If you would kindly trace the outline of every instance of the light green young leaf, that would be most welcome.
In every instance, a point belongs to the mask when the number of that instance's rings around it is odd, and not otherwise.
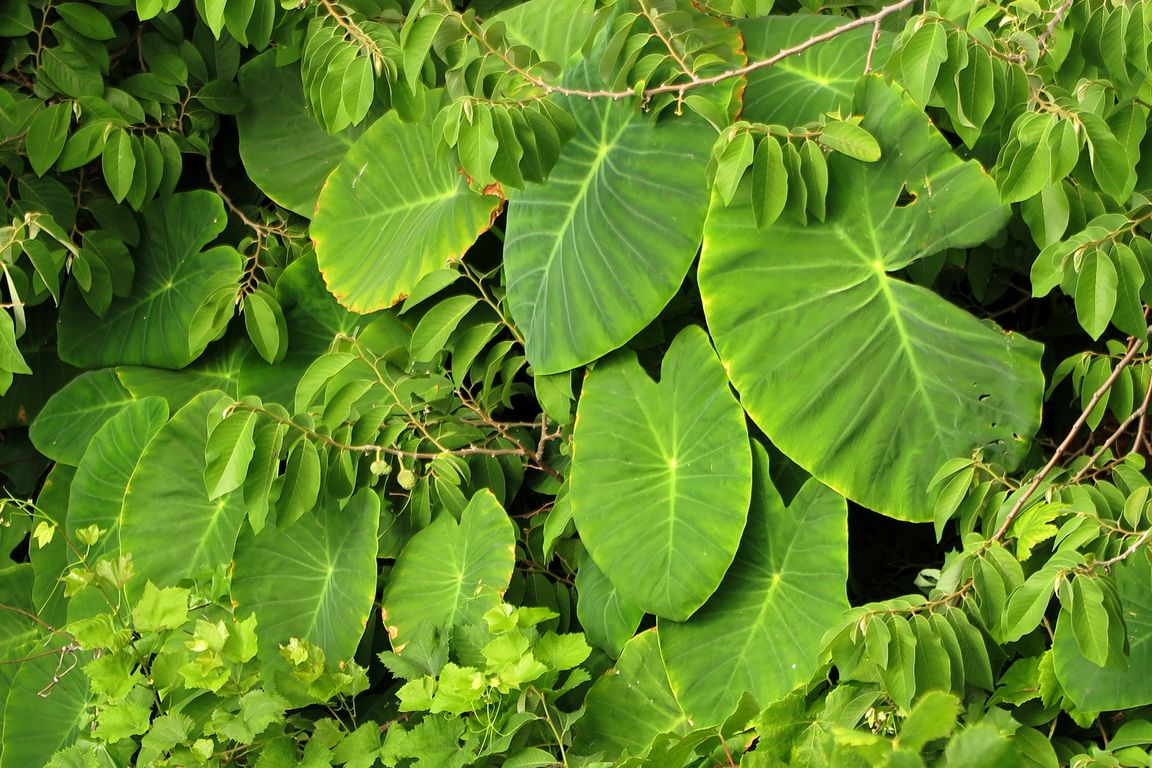
[[[832,150],[864,162],[874,162],[879,160],[881,156],[881,149],[875,138],[867,131],[854,123],[838,120],[833,120],[824,125],[819,138],[820,143]]]
[[[948,54],[947,29],[944,24],[929,20],[925,20],[906,42],[899,52],[899,65],[900,79],[916,103],[922,106],[927,105],[940,69]]]
[[[188,616],[190,590],[176,587],[157,588],[150,580],[146,585],[142,596],[133,609],[132,615],[135,628],[141,632],[158,631],[178,628],[184,625]]]
[[[958,717],[961,711],[961,703],[954,695],[942,691],[934,690],[926,693],[918,700],[902,724],[896,741],[898,745],[916,752],[921,751],[928,742],[948,737],[956,727]]]
[[[130,190],[136,169],[136,161],[130,136],[125,129],[118,129],[110,135],[102,153],[102,169],[106,183],[116,202],[122,202]]]
[[[459,295],[443,299],[425,313],[412,334],[410,345],[410,353],[413,361],[424,362],[433,360],[437,354],[443,350],[449,338],[467,314],[479,301],[476,297],[469,295]]]
[[[784,210],[788,195],[788,174],[784,165],[782,149],[778,141],[772,136],[765,136],[758,143],[754,155],[751,194],[751,205],[757,228],[762,231],[772,225]]]
[[[260,356],[268,363],[276,363],[282,360],[287,351],[287,322],[279,303],[271,292],[262,287],[244,297],[243,312],[245,325],[248,335]]]
[[[716,192],[725,206],[729,205],[746,170],[753,163],[754,140],[748,131],[740,131],[727,143],[718,160],[714,183]]]

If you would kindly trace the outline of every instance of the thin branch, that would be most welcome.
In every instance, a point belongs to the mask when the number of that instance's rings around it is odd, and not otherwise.
[[[1046,465],[1035,475],[1030,483],[1020,495],[1002,524],[990,541],[1000,541],[1005,537],[1011,525],[1034,493],[1060,461],[1071,446],[1073,441],[1102,397],[1113,385],[1123,370],[1131,364],[1137,353],[1144,344],[1144,340],[1130,336],[1126,353],[1113,370],[1108,378],[1094,393],[1078,419],[1073,425]]]
[[[36,615],[24,609],[11,605],[0,603],[0,610],[12,612],[23,616],[31,620],[41,626],[50,633],[55,634],[62,633],[69,637],[73,637],[68,633],[63,631],[49,624]]]
[[[651,25],[656,36],[663,44],[668,51],[670,55],[678,64],[682,72],[690,78],[695,78],[695,74],[684,59],[675,48],[671,38],[665,35],[663,31],[657,24],[657,12],[649,7],[644,0],[637,0],[638,3],[645,17]]]
[[[708,77],[693,76],[686,82],[664,84],[643,90],[638,94],[645,100],[661,94],[676,94],[681,96],[689,89],[717,84],[729,79],[746,75],[775,65],[784,60],[855,29],[878,24],[887,17],[914,5],[919,0],[900,0],[869,15],[860,17],[823,33],[812,37],[794,46],[779,51],[770,57]],[[461,14],[455,13],[457,20],[487,48],[489,52],[501,59],[508,67],[548,94],[555,94],[593,98],[622,99],[638,95],[634,89],[612,91],[569,88],[552,84],[530,73],[488,42],[483,35],[469,29]]]
[[[1104,560],[1097,561],[1082,567],[1080,572],[1090,572],[1100,568],[1107,570],[1130,557],[1138,551],[1152,536],[1152,528],[1142,532],[1132,544],[1114,557]]]
[[[1042,53],[1048,51],[1048,42],[1055,33],[1056,29],[1072,7],[1073,0],[1065,0],[1056,10],[1046,26],[1037,39],[1038,47]]]
[[[874,23],[865,63],[864,72],[865,76],[871,72],[873,62],[873,58],[879,41],[881,30],[881,23],[878,21]]]
[[[1152,377],[1150,377],[1149,385],[1145,393],[1144,398],[1139,409],[1140,417],[1136,432],[1130,452],[1135,453],[1139,452],[1141,446],[1147,443],[1147,418],[1150,404],[1152,404]]]
[[[1092,471],[1096,463],[1111,446],[1115,444],[1131,424],[1138,419],[1140,423],[1132,449],[1129,453],[1135,453],[1142,440],[1143,430],[1149,405],[1152,400],[1152,379],[1150,381],[1141,404],[1126,420],[1117,427],[1109,437],[1091,457],[1088,462],[1071,480],[1072,485],[1078,483]]]

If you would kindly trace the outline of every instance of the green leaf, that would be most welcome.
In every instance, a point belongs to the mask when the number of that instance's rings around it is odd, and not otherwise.
[[[898,54],[900,80],[914,101],[919,105],[924,106],[928,104],[941,66],[948,58],[947,29],[944,24],[925,18],[920,26],[905,42]]]
[[[1121,710],[1152,703],[1152,693],[1147,686],[1134,685],[1132,681],[1145,679],[1152,674],[1152,567],[1144,557],[1132,557],[1113,567],[1112,574],[1121,607],[1129,652],[1127,669],[1117,666],[1099,666],[1083,654],[1073,626],[1062,613],[1057,625],[1053,643],[1055,673],[1067,696],[1083,711]],[[1110,616],[1109,621],[1114,622],[1117,617]]]
[[[303,438],[296,443],[289,456],[278,498],[277,505],[279,512],[277,523],[280,528],[289,527],[315,506],[321,487],[321,462],[317,447],[309,438]]]
[[[1119,201],[1124,200],[1131,191],[1135,178],[1133,163],[1128,157],[1124,147],[1117,141],[1107,123],[1095,114],[1086,111],[1077,113],[1086,135],[1089,151],[1090,164],[1094,178],[1102,191]]]
[[[39,177],[47,172],[60,156],[64,146],[72,113],[72,105],[67,102],[49,106],[38,112],[29,125],[25,140],[25,149],[33,169]],[[66,4],[85,8],[76,4]],[[103,14],[98,14],[103,19]]]
[[[23,766],[46,765],[54,752],[76,742],[90,727],[90,703],[87,678],[80,669],[63,676],[51,689],[51,695],[45,696],[39,694],[57,672],[58,658],[56,653],[20,664],[12,680],[7,699],[6,714],[19,713],[16,717],[6,716],[2,738],[3,756],[1,764],[5,768]]]
[[[1109,615],[1104,606],[1104,593],[1096,579],[1089,577],[1078,577],[1071,580],[1071,605],[1061,605],[1067,611],[1071,621],[1072,632],[1078,647],[1084,658],[1096,665],[1102,667],[1108,662],[1109,656],[1108,636],[1109,632]]]
[[[647,612],[678,620],[687,619],[716,589],[735,556],[747,515],[751,486],[751,461],[743,413],[731,394],[723,370],[701,328],[691,326],[680,333],[664,357],[660,384],[651,381],[630,352],[600,363],[585,383],[575,428],[569,499],[580,536],[596,563],[628,602]]]
[[[287,324],[283,311],[275,297],[271,292],[262,287],[244,297],[243,310],[246,331],[257,351],[264,360],[271,364],[279,362],[283,359],[287,351],[288,333]]]
[[[258,417],[254,411],[241,409],[232,412],[211,430],[206,447],[206,460],[204,480],[209,499],[214,500],[242,486],[255,450],[253,436]]]
[[[102,154],[102,168],[104,177],[110,191],[117,203],[123,201],[130,189],[136,169],[136,159],[132,149],[131,138],[125,129],[118,129],[110,135]]]
[[[751,206],[758,231],[769,227],[778,219],[786,204],[788,195],[788,176],[779,142],[773,136],[765,136],[757,145],[754,156],[751,191]]]
[[[121,384],[114,370],[87,371],[71,381],[53,395],[38,414],[29,431],[29,437],[38,451],[53,460],[76,467],[85,454],[89,442],[103,424],[134,398]]]
[[[857,125],[843,121],[831,121],[823,126],[819,140],[822,144],[830,149],[855,159],[865,162],[874,162],[880,159],[882,153],[879,145],[874,137],[864,129]]]
[[[479,235],[487,229],[503,201],[495,196],[481,196],[471,191],[449,156],[436,152],[437,140],[430,125],[402,123],[394,111],[378,121],[358,139],[329,178],[319,199],[311,231],[316,247],[318,263],[330,291],[350,310],[363,313],[389,306],[406,298],[423,276],[462,256]]]
[[[837,35],[835,44],[814,46],[773,66],[761,68],[749,74],[744,96],[742,116],[745,120],[794,126],[819,120],[825,113],[850,112],[855,87],[863,71],[872,43],[872,28],[863,26]],[[798,14],[794,15],[776,15],[736,22],[745,42],[745,51],[749,61],[765,60],[781,51],[803,43],[817,35],[824,34],[843,25],[844,19],[838,16]],[[881,31],[872,58],[877,65],[887,59],[895,36],[887,31]]]
[[[718,160],[715,182],[715,190],[724,205],[729,205],[744,174],[753,161],[754,141],[750,133],[746,131],[740,131],[726,145]]]
[[[594,27],[596,12],[594,0],[528,0],[505,9],[493,16],[493,20],[505,24],[509,39],[524,43],[534,49],[543,60],[563,64],[584,45]]]
[[[225,12],[227,0],[201,0],[203,7],[202,17],[214,36],[219,39],[224,27],[225,19]]]
[[[816,669],[823,634],[848,607],[845,585],[847,574],[847,511],[844,499],[814,480],[808,480],[786,508],[768,476],[768,455],[757,442],[754,446],[754,485],[748,523],[737,556],[716,593],[686,623],[661,622],[661,644],[670,682],[697,726],[718,723],[734,709],[743,691],[751,693],[757,701],[772,701],[809,679]]]
[[[621,346],[651,322],[678,290],[698,251],[708,197],[704,174],[714,133],[706,121],[693,115],[657,122],[624,101],[570,97],[558,102],[576,119],[576,135],[565,146],[545,185],[530,185],[509,204],[504,256],[509,310],[525,336],[527,357],[536,373],[555,373],[575,368]],[[596,86],[583,66],[565,81],[568,87]]]
[[[459,295],[443,299],[428,310],[420,320],[412,334],[410,345],[411,359],[416,362],[431,361],[443,350],[449,338],[456,330],[460,323],[468,313],[479,301],[476,297],[468,295]]]
[[[692,721],[681,705],[669,682],[660,648],[660,641],[656,630],[646,630],[628,642],[614,668],[597,680],[585,698],[585,715],[576,723],[576,741],[588,753],[600,751],[620,758],[643,754],[660,733],[686,734],[691,729]]]
[[[897,741],[900,746],[919,753],[928,742],[949,737],[956,726],[958,717],[961,711],[961,703],[954,695],[940,691],[929,691],[917,701],[908,716],[901,725]]]
[[[635,633],[645,612],[631,603],[622,595],[591,558],[585,558],[576,573],[577,613],[581,627],[591,643],[614,658],[619,656],[625,644]]]
[[[1098,339],[1107,328],[1115,309],[1118,292],[1118,276],[1114,265],[1107,255],[1098,249],[1094,248],[1084,253],[1076,283],[1075,296],[1076,314],[1081,326],[1094,339]]]
[[[244,509],[238,494],[230,494],[214,501],[208,499],[204,484],[205,458],[209,413],[225,407],[226,399],[218,392],[209,391],[201,394],[185,406],[148,442],[126,488],[120,529],[122,551],[132,553],[140,588],[147,579],[164,587],[182,579],[200,576],[231,560]]]
[[[369,616],[376,587],[376,539],[380,508],[379,497],[369,489],[363,489],[341,509],[330,500],[283,531],[269,525],[258,536],[245,530],[236,546],[233,594],[240,607],[253,610],[258,623],[261,654],[276,654],[277,645],[294,636],[317,644],[332,662],[353,657]],[[291,589],[285,589],[285,579],[290,579]]]
[[[1042,391],[1038,345],[978,320],[932,293],[886,274],[946,248],[978,243],[997,232],[1006,216],[992,181],[976,163],[960,161],[907,97],[877,78],[863,79],[857,105],[866,116],[863,125],[886,150],[882,160],[868,165],[836,154],[830,158],[827,221],[805,227],[783,218],[762,234],[745,206],[711,209],[698,276],[709,332],[747,411],[773,442],[792,459],[834,489],[869,508],[900,519],[928,521],[933,515],[926,492],[929,480],[943,463],[986,445],[985,456],[1010,466],[1019,460],[1036,425]],[[916,196],[911,204],[894,208],[902,189]]]
[[[133,255],[136,271],[132,294],[125,298],[114,298],[105,316],[99,320],[84,303],[75,285],[70,285],[61,307],[59,331],[60,358],[76,366],[89,367],[122,364],[182,368],[197,358],[210,340],[223,332],[227,317],[210,331],[201,343],[189,343],[194,314],[218,292],[235,286],[241,277],[241,256],[230,246],[218,246],[205,251],[201,250],[225,229],[226,219],[223,203],[217,195],[200,189],[156,200],[143,210],[143,242]]]
[[[179,628],[187,621],[190,590],[176,587],[157,589],[154,584],[148,582],[140,599],[132,611],[133,622],[137,631],[150,632]]]
[[[486,611],[498,604],[511,576],[514,562],[514,529],[505,512],[490,492],[483,490],[474,496],[462,512],[459,523],[444,511],[425,528],[410,539],[393,568],[382,598],[382,614],[394,651],[400,655],[409,642],[430,632],[480,621]]]
[[[312,216],[323,183],[367,126],[354,127],[332,134],[325,131],[312,116],[305,105],[299,70],[296,65],[277,67],[275,52],[269,52],[256,57],[241,68],[238,79],[245,107],[236,118],[240,141],[240,154],[246,172],[259,189],[280,205],[306,217]]]

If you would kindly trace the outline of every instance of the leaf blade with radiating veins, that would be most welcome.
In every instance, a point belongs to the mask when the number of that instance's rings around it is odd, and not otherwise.
[[[887,273],[942,249],[979,243],[999,231],[1006,216],[991,178],[974,162],[962,162],[903,92],[875,77],[867,77],[858,89],[856,111],[865,115],[862,125],[885,150],[879,161],[867,164],[836,154],[829,158],[831,180],[825,222],[800,226],[788,212],[765,232],[759,232],[740,194],[727,209],[714,203],[709,215],[698,277],[708,328],[746,410],[777,446],[818,479],[854,501],[895,518],[924,521],[932,519],[926,491],[931,477],[944,462],[984,447],[986,458],[1014,466],[1037,427],[1043,383],[1039,367],[1039,346],[1017,335],[1002,333],[926,290],[889,277]],[[898,207],[904,190],[914,201]]]
[[[623,756],[643,754],[660,733],[686,734],[693,725],[689,714],[685,711],[668,679],[657,630],[650,629],[632,638],[625,646],[615,667],[598,680],[589,691],[585,701],[586,713],[577,723],[574,746],[587,755],[602,750],[607,754]]]
[[[121,521],[121,549],[132,554],[138,576],[129,585],[141,590],[148,579],[162,587],[209,572],[232,559],[237,535],[246,512],[240,492],[231,492],[214,501],[209,501],[204,483],[209,414],[216,409],[222,410],[230,400],[217,390],[200,394],[180,410],[152,439],[144,450],[127,487]]]
[[[246,106],[236,117],[239,134],[239,150],[246,171],[257,187],[277,203],[305,217],[311,217],[324,181],[367,127],[364,123],[330,135],[325,131],[307,110],[299,70],[295,65],[276,67],[274,51],[256,57],[239,70],[239,84]]]
[[[703,330],[691,325],[676,337],[665,356],[659,385],[649,378],[630,351],[601,362],[586,381],[580,401],[574,437],[569,499],[578,531],[594,561],[628,602],[649,613],[684,621],[714,593],[735,556],[746,521],[752,481],[751,456],[743,412],[731,394],[723,370]]]
[[[119,380],[114,369],[84,372],[54,393],[37,416],[29,431],[29,436],[38,451],[55,461],[74,466],[79,464],[91,439],[105,422],[134,399]]]
[[[818,120],[825,113],[840,111],[847,115],[852,102],[855,85],[863,72],[871,45],[872,29],[864,26],[839,35],[834,45],[817,45],[750,74],[744,96],[743,119],[755,122],[776,123],[792,126]],[[779,52],[843,25],[842,17],[809,15],[774,15],[736,22],[745,41],[746,54],[751,62],[765,60]],[[872,59],[875,65],[886,61],[895,35],[884,30],[878,38]]]
[[[716,594],[685,623],[660,622],[661,644],[672,688],[679,691],[681,702],[699,726],[719,723],[736,705],[743,691],[751,692],[758,702],[773,701],[807,680],[816,669],[822,635],[848,607],[845,585],[847,577],[847,508],[845,500],[815,480],[809,480],[786,507],[768,477],[768,455],[758,443],[753,443],[754,485],[748,523],[738,555]]]
[[[371,612],[376,583],[376,537],[381,501],[371,489],[363,489],[341,509],[333,502],[326,503],[284,530],[268,525],[258,536],[245,529],[236,546],[233,594],[241,609],[256,612],[262,654],[275,654],[277,646],[295,636],[318,644],[331,662],[352,658]]]
[[[440,141],[431,125],[402,123],[394,111],[377,121],[358,139],[326,181],[318,201],[311,232],[315,242],[318,264],[329,289],[346,308],[363,314],[388,307],[409,296],[422,277],[462,256],[480,234],[490,227],[504,200],[497,195],[481,195],[472,191],[449,153],[439,150]]]
[[[572,369],[623,345],[656,317],[679,288],[697,252],[708,203],[704,173],[715,134],[706,121],[691,114],[655,122],[628,102],[573,97],[560,102],[575,118],[576,134],[565,146],[545,185],[530,185],[510,202],[504,254],[510,313],[525,335],[527,356],[537,373],[555,373]],[[570,87],[589,87],[591,77],[582,68],[567,82]]]
[[[112,365],[142,365],[181,369],[196,359],[209,342],[223,333],[228,315],[213,323],[200,343],[190,344],[190,330],[197,311],[210,302],[219,291],[239,282],[242,264],[239,254],[232,247],[218,246],[202,252],[203,248],[222,232],[227,222],[222,200],[215,194],[201,189],[156,200],[144,209],[144,241],[134,257],[135,279],[131,296],[114,298],[103,318],[95,317],[74,285],[70,285],[61,307],[59,327],[60,358],[71,364],[91,368]]]
[[[487,610],[497,605],[511,578],[515,557],[515,534],[513,525],[494,495],[486,489],[475,494],[462,512],[459,523],[445,509],[425,528],[411,538],[401,553],[392,571],[382,599],[382,614],[394,651],[400,654],[409,643],[432,632],[479,621]]]

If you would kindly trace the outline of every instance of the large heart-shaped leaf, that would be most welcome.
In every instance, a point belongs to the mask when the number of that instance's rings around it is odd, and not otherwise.
[[[131,394],[122,386],[113,369],[105,369],[81,374],[55,393],[47,402],[29,430],[29,437],[40,452],[55,461],[75,466],[79,464],[89,442],[102,425],[132,399]]]
[[[829,191],[826,220],[805,226],[784,217],[764,233],[755,228],[747,181],[731,206],[712,205],[698,278],[709,328],[745,408],[778,447],[824,483],[865,506],[897,518],[924,521],[932,516],[926,493],[930,479],[944,461],[984,448],[986,459],[1010,466],[1018,461],[1038,423],[1043,386],[1038,344],[980,321],[931,292],[889,276],[889,272],[941,249],[974,245],[996,233],[1006,216],[991,178],[974,161],[962,162],[905,94],[874,76],[862,80],[856,106],[865,116],[862,126],[877,137],[885,156],[870,165],[836,154],[829,158]],[[914,199],[907,205],[900,200],[905,190]]]
[[[503,201],[499,196],[481,195],[470,190],[451,153],[444,150],[439,136],[428,123],[403,123],[396,112],[389,112],[359,138],[328,179],[320,195],[311,229],[316,248],[318,263],[330,291],[346,307],[360,314],[385,308],[407,297],[422,277],[462,256],[479,235],[489,228]]]
[[[240,492],[233,492],[209,502],[204,484],[205,456],[209,415],[214,409],[222,410],[231,400],[218,391],[207,391],[196,397],[177,413],[152,439],[142,453],[126,490],[120,530],[122,551],[132,554],[138,577],[131,582],[142,588],[147,579],[163,586],[211,572],[221,564],[230,562],[245,510]]]
[[[238,397],[238,382],[243,362],[248,353],[256,354],[246,337],[241,340],[234,334],[219,343],[215,344],[190,365],[178,371],[138,366],[122,366],[116,369],[117,376],[121,383],[136,398],[160,396],[168,402],[170,411],[176,412],[201,393],[210,390],[217,390],[234,399]]]
[[[68,674],[58,675],[62,658],[55,654],[48,654],[21,664],[14,678],[6,701],[3,740],[0,744],[0,768],[22,768],[47,765],[54,752],[72,744],[85,733],[85,727],[90,725],[90,699],[88,679],[81,669],[72,669]],[[75,659],[82,665],[86,659],[78,659],[75,655],[63,654],[63,664],[70,666]],[[49,695],[40,694],[52,682],[54,676],[59,676]]]
[[[318,644],[333,661],[352,657],[369,618],[376,586],[376,537],[381,500],[371,489],[363,489],[341,509],[334,503],[324,504],[283,530],[268,525],[256,536],[248,528],[237,543],[232,593],[242,609],[256,612],[262,652],[274,654],[278,645],[295,636]]]
[[[800,53],[749,74],[741,117],[745,120],[794,126],[817,120],[825,113],[840,110],[845,114],[850,113],[856,83],[863,74],[872,40],[873,27],[865,26],[838,35],[833,43],[812,46]],[[761,61],[846,23],[842,16],[790,15],[786,16],[766,16],[737,23],[750,61]],[[881,31],[871,58],[874,66],[888,59],[893,34]]]
[[[93,314],[75,287],[70,287],[61,305],[59,332],[60,358],[74,365],[91,368],[123,364],[182,368],[198,357],[210,340],[222,333],[227,316],[192,342],[192,320],[201,307],[218,298],[221,291],[240,282],[241,258],[234,248],[222,246],[201,250],[225,229],[226,217],[222,200],[212,192],[200,190],[160,198],[144,209],[143,242],[134,255],[135,279],[131,295],[114,299],[102,319]]]
[[[1096,666],[1080,651],[1069,622],[1062,616],[1057,625],[1053,644],[1055,675],[1068,696],[1082,711],[1120,710],[1152,704],[1152,688],[1134,682],[1152,678],[1152,567],[1143,556],[1134,556],[1113,568],[1117,594],[1123,607],[1129,654],[1127,669]]]
[[[478,492],[462,511],[459,523],[445,510],[429,525],[410,539],[393,567],[382,601],[382,614],[395,652],[400,653],[409,642],[430,632],[480,621],[485,612],[498,604],[511,578],[515,557],[515,531],[509,518],[492,493],[486,489]]]
[[[254,58],[239,70],[239,84],[245,107],[236,117],[239,136],[239,150],[246,172],[259,189],[278,204],[306,217],[311,217],[324,181],[369,123],[365,122],[334,134],[326,132],[307,109],[298,65],[276,66],[276,52],[269,51]]]
[[[128,403],[102,426],[93,437],[73,478],[68,499],[67,527],[70,534],[94,524],[106,532],[88,552],[88,558],[94,559],[112,553],[119,546],[121,517],[125,492],[146,446],[168,420],[167,403],[160,397],[150,397]]]
[[[760,702],[771,702],[810,678],[816,667],[821,637],[848,606],[845,587],[847,576],[847,507],[844,499],[813,479],[807,482],[787,507],[769,480],[767,452],[757,443],[753,450],[755,471],[751,510],[738,555],[716,594],[685,623],[661,622],[661,645],[671,684],[698,725],[720,723],[736,706],[743,692],[749,692]]]
[[[593,559],[627,601],[647,612],[678,620],[687,619],[715,590],[735,556],[746,520],[751,489],[751,458],[743,412],[732,395],[720,363],[702,329],[691,325],[676,337],[665,356],[659,385],[649,378],[630,351],[599,364],[585,382],[576,423],[569,499],[580,535]]]
[[[693,115],[656,121],[627,101],[573,98],[560,101],[576,121],[576,134],[565,146],[545,185],[530,185],[510,202],[504,254],[510,311],[526,338],[527,355],[537,374],[570,370],[623,345],[657,316],[680,286],[698,250],[708,201],[704,174],[715,133],[703,119]],[[575,87],[593,86],[585,67],[578,70],[568,84]]]

